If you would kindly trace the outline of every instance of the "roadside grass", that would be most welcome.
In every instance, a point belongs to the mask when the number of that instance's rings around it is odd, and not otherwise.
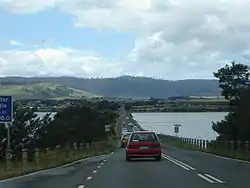
[[[242,160],[246,161],[250,161],[250,151],[242,150],[236,150],[230,149],[224,146],[220,145],[212,145],[206,149],[203,149],[195,146],[191,144],[185,143],[178,139],[170,136],[160,134],[158,135],[161,140],[162,143],[167,145],[175,147],[184,149],[191,150],[199,151],[209,153],[220,156],[225,157]]]
[[[25,165],[20,162],[12,162],[11,166],[7,169],[6,169],[5,165],[0,165],[0,180],[23,175],[42,170],[44,170],[57,167],[76,161],[93,156],[99,156],[97,155],[107,154],[114,150],[116,145],[114,144],[118,142],[116,142],[110,138],[108,141],[105,141],[105,144],[100,145],[94,148],[87,150],[88,149],[83,149],[75,151],[62,149],[57,149],[51,150],[44,154],[40,154],[39,161],[33,161],[29,162]]]
[[[204,150],[204,152],[214,154],[219,156],[231,158],[236,159],[247,161],[250,161],[250,152],[239,150],[231,150],[223,148],[219,149],[218,149],[210,148],[212,149]]]
[[[186,143],[184,143],[177,139],[173,137],[165,135],[159,134],[158,135],[158,136],[161,140],[162,143],[175,147],[187,149],[193,150],[195,148],[191,145]]]

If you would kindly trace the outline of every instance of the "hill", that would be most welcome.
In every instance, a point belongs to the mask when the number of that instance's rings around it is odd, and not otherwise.
[[[86,92],[81,90],[75,89],[62,85],[50,83],[36,83],[20,84],[2,83],[0,86],[0,95],[11,95],[13,96],[15,100],[26,99],[59,99],[72,98],[93,97],[98,96],[88,92]]]
[[[220,95],[220,90],[218,86],[217,80],[194,79],[173,81],[167,80],[156,79],[145,77],[140,77],[122,76],[115,78],[91,78],[93,79],[70,77],[34,77],[30,78],[18,77],[8,77],[0,78],[0,84],[14,84],[16,85],[21,84],[44,83],[51,83],[55,84],[64,85],[68,87],[77,89],[103,96],[108,97],[140,97],[144,98],[145,97],[164,98],[172,96],[216,96]]]

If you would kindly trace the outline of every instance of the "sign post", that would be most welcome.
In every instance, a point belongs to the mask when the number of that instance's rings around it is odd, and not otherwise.
[[[8,163],[12,157],[11,150],[11,138],[10,129],[12,124],[13,118],[13,101],[12,96],[0,96],[0,123],[5,123],[7,126],[7,143],[6,158],[7,166],[8,168]]]
[[[105,125],[105,131],[107,135],[108,137],[109,135],[110,129],[110,125]]]
[[[173,125],[174,127],[174,132],[176,135],[177,138],[178,136],[179,130],[181,126],[181,124],[175,124]]]

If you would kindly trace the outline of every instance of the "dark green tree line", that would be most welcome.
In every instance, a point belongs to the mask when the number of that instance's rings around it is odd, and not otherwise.
[[[26,108],[21,109],[16,106],[14,108],[14,115],[13,113],[14,120],[12,124],[10,132],[11,134],[11,148],[15,157],[19,159],[21,156],[21,152],[22,148],[27,148],[29,149],[53,147],[57,145],[65,146],[73,143],[74,142],[88,142],[104,140],[106,135],[105,132],[105,124],[114,124],[117,117],[116,111],[112,110],[108,104],[106,109],[101,104],[102,108],[99,108],[95,105],[88,104],[88,105],[71,106],[58,112],[52,120],[50,113],[48,113],[42,118],[38,116],[34,109]],[[3,158],[7,143],[7,130],[5,124],[0,124],[0,150]],[[114,129],[110,131],[114,134]]]
[[[250,140],[250,98],[249,75],[249,68],[248,66],[234,61],[230,64],[229,64],[215,72],[214,76],[219,79],[219,86],[222,90],[221,94],[227,99],[230,100],[231,109],[227,116],[226,116],[224,120],[217,122],[213,122],[213,130],[219,134],[218,140],[239,140],[243,141]]]

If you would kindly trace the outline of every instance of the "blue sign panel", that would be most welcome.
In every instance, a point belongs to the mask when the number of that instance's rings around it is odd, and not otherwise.
[[[0,96],[0,123],[11,123],[13,118],[13,105],[12,96]]]

